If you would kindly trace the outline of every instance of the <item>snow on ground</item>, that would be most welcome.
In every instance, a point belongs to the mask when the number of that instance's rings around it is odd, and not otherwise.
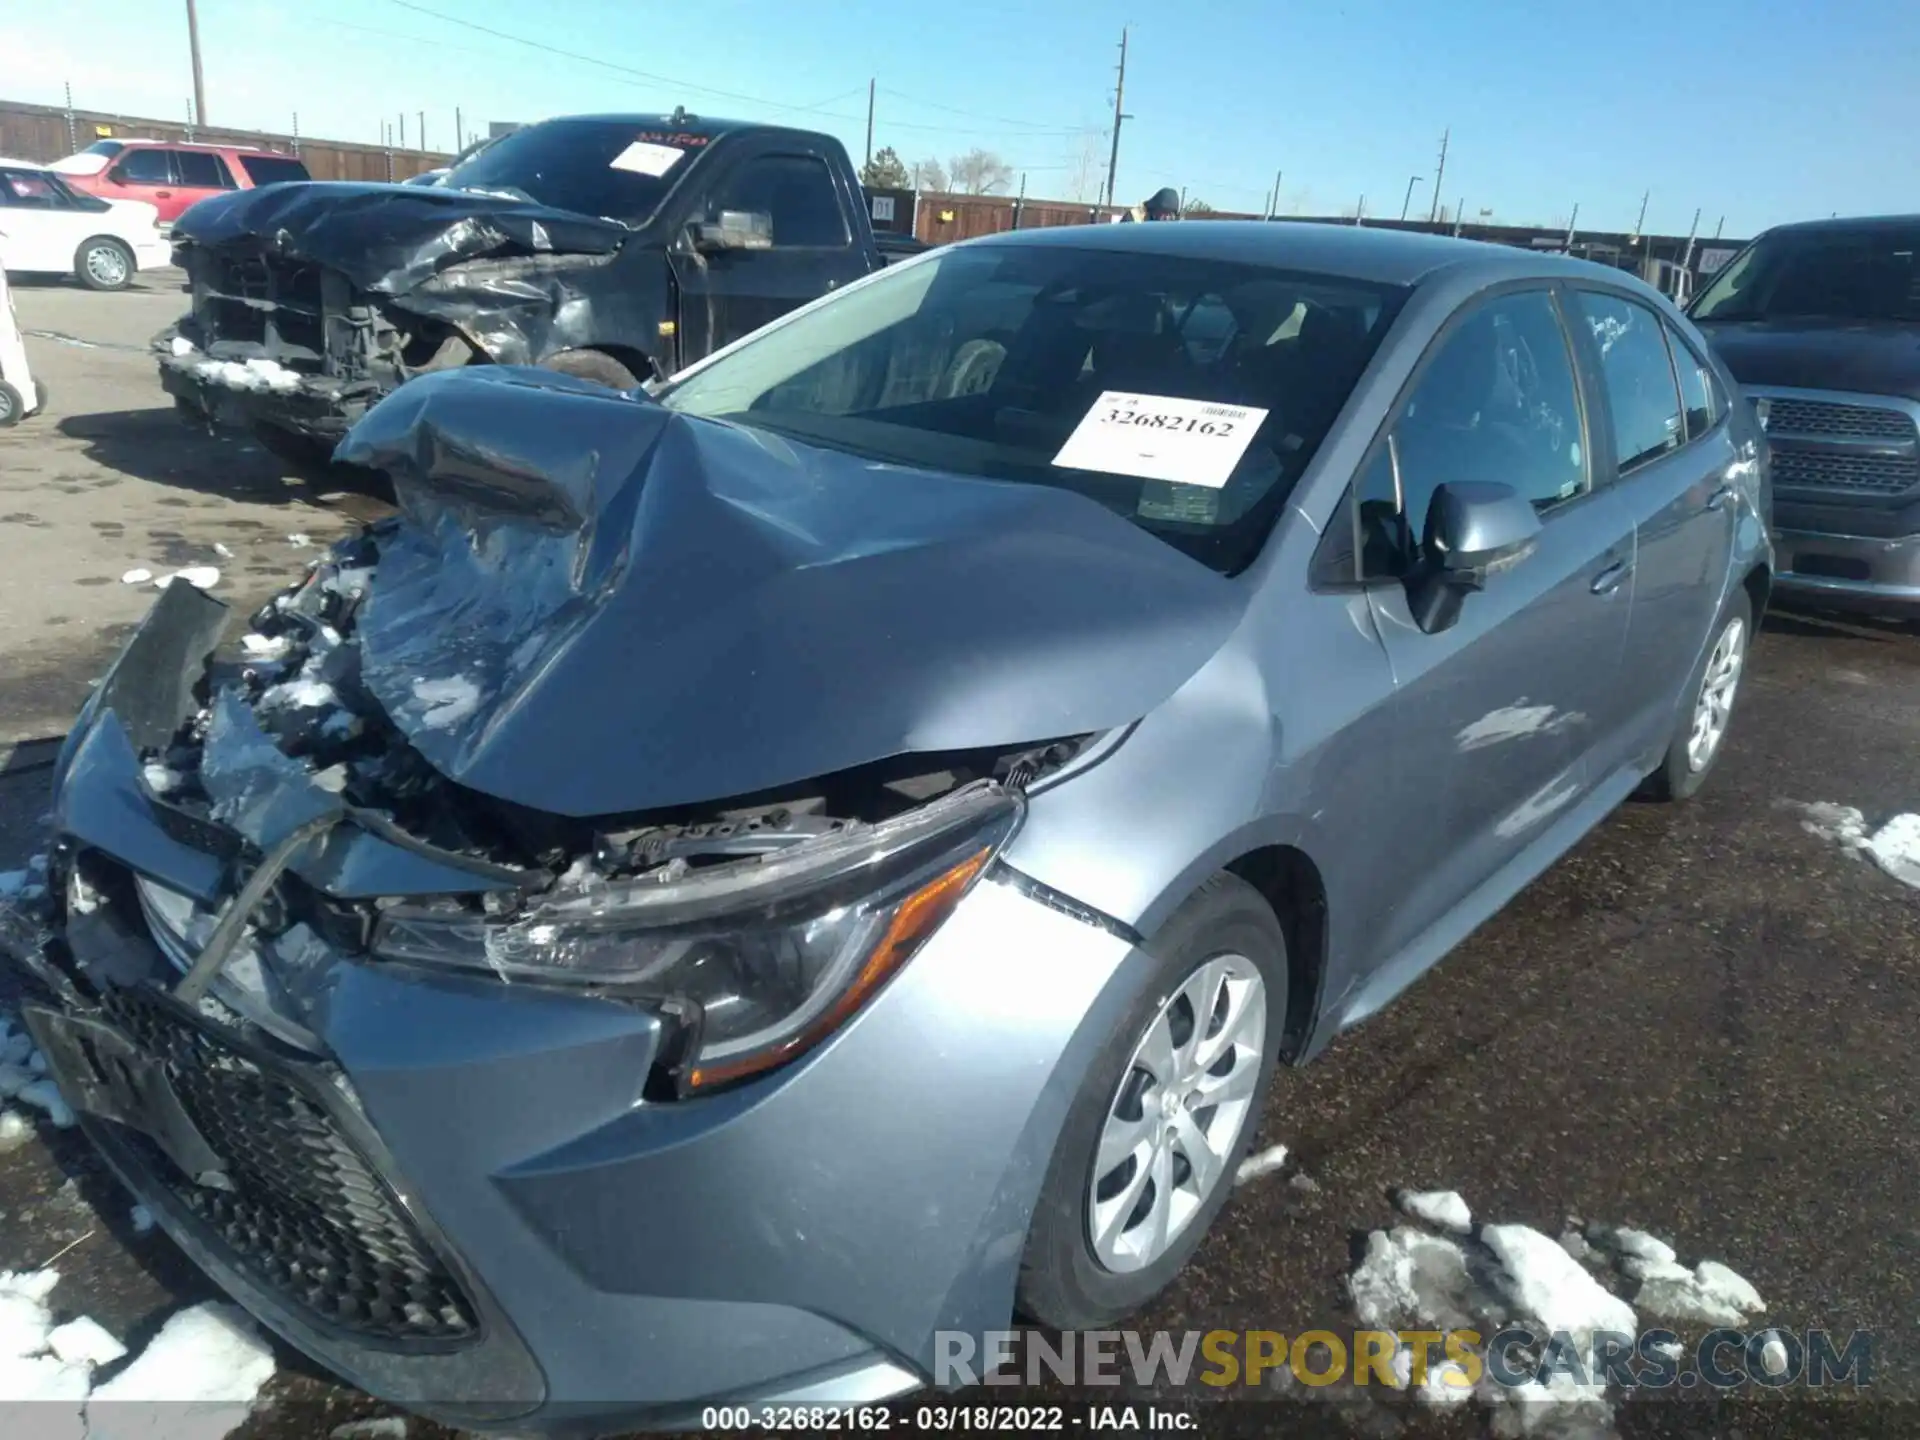
[[[1596,1333],[1636,1334],[1656,1320],[1743,1327],[1764,1308],[1755,1287],[1727,1267],[1709,1259],[1689,1269],[1678,1263],[1673,1245],[1643,1230],[1572,1222],[1558,1239],[1523,1224],[1483,1224],[1474,1229],[1466,1202],[1458,1193],[1397,1191],[1395,1206],[1429,1228],[1406,1224],[1371,1232],[1348,1282],[1359,1323],[1370,1329],[1473,1330],[1486,1337],[1513,1323],[1529,1329],[1544,1343],[1557,1333],[1567,1337],[1582,1368],[1589,1364]],[[1509,1388],[1484,1373],[1478,1386],[1467,1387],[1465,1373],[1431,1350],[1425,1377],[1415,1376],[1412,1350],[1402,1346],[1390,1365],[1400,1388],[1417,1404],[1456,1404],[1471,1398],[1486,1408],[1493,1436],[1601,1437],[1613,1434],[1613,1400],[1604,1381],[1570,1374],[1561,1366],[1545,1378]],[[1631,1303],[1614,1289],[1637,1286]]]
[[[1288,1150],[1285,1145],[1276,1145],[1249,1156],[1241,1162],[1236,1173],[1235,1184],[1243,1184],[1252,1179],[1280,1168],[1287,1158]]]
[[[122,583],[128,585],[144,584],[153,578],[152,571],[145,568],[133,568],[124,572],[121,578]]]
[[[302,387],[302,376],[270,359],[255,357],[243,362],[205,359],[192,366],[193,373],[202,379],[231,389],[260,392],[293,393]]]
[[[1403,1189],[1395,1195],[1395,1204],[1407,1215],[1435,1227],[1464,1234],[1472,1230],[1471,1212],[1463,1198],[1455,1191],[1417,1192]]]
[[[203,590],[210,589],[218,584],[222,574],[216,566],[194,566],[154,578],[153,583],[156,588],[165,589],[178,579]]]
[[[251,1322],[237,1307],[206,1302],[173,1315],[140,1356],[89,1395],[86,1410],[88,1440],[217,1440],[245,1423],[260,1392],[275,1371],[274,1356]]]
[[[1840,845],[1846,854],[1870,859],[1891,877],[1920,889],[1920,813],[1895,814],[1876,828],[1870,828],[1860,808],[1823,802],[1808,803],[1782,802],[1800,813],[1802,828],[1816,837]]]

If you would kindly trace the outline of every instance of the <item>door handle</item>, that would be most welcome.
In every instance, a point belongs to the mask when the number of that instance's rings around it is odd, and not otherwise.
[[[1591,584],[1591,592],[1600,597],[1616,592],[1632,572],[1633,566],[1630,561],[1622,560],[1610,565],[1597,574]]]
[[[172,198],[172,192],[169,190],[159,190],[155,192],[156,198]]]

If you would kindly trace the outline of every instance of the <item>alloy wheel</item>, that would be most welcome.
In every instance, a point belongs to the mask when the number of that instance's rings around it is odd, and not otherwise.
[[[1689,770],[1698,774],[1710,764],[1724,737],[1743,669],[1746,646],[1746,624],[1736,616],[1722,631],[1709,658],[1696,704],[1687,746]]]
[[[1088,1194],[1088,1236],[1096,1259],[1111,1272],[1131,1272],[1151,1266],[1171,1249],[1221,1183],[1231,1183],[1231,1166],[1256,1094],[1265,1046],[1267,995],[1259,970],[1244,956],[1226,953],[1203,962],[1177,987],[1140,1036],[1102,1124]]]

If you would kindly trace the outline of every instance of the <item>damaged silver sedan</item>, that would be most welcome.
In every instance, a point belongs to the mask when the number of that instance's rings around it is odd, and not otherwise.
[[[1111,1323],[1171,1284],[1224,1205],[1274,1075],[1385,1004],[1635,789],[1684,798],[1715,764],[1770,568],[1749,419],[1710,365],[1654,461],[1627,450],[1653,370],[1611,400],[1621,356],[1695,357],[1698,339],[1665,301],[1619,273],[1525,253],[1344,227],[1195,225],[1054,231],[934,251],[795,313],[647,394],[509,366],[411,380],[355,425],[342,456],[392,475],[401,513],[342,545],[231,636],[224,605],[187,585],[169,587],[74,725],[59,763],[48,903],[0,913],[0,939],[34,977],[28,1022],[93,1142],[187,1252],[280,1334],[374,1393],[473,1428],[680,1422],[714,1401],[882,1399],[929,1382],[942,1332]]]

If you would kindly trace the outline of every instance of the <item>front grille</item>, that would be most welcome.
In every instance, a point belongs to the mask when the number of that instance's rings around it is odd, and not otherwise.
[[[479,1338],[475,1306],[367,1159],[304,1084],[255,1060],[148,994],[114,989],[102,1001],[106,1017],[163,1067],[189,1119],[227,1166],[232,1189],[203,1187],[182,1175],[156,1146],[127,1131],[157,1180],[219,1236],[246,1274],[322,1322],[376,1342],[460,1342]]]
[[[1916,437],[1915,422],[1908,413],[1899,409],[1796,398],[1771,398],[1769,402],[1768,429],[1770,433],[1853,440],[1886,440],[1912,442]]]
[[[1920,483],[1920,455],[1889,456],[1794,449],[1776,444],[1771,447],[1771,471],[1777,487],[1847,491],[1879,495],[1896,495]]]

